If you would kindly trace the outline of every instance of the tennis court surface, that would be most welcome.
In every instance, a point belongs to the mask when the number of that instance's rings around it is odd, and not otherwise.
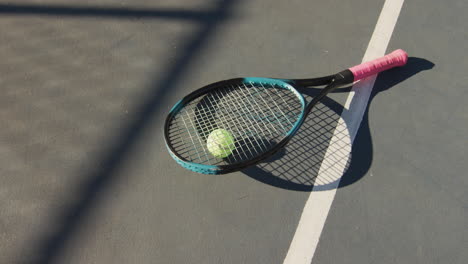
[[[190,0],[0,1],[0,125],[0,263],[373,263],[465,263],[468,258],[467,204],[468,94],[466,87],[468,64],[463,55],[468,42],[467,1],[405,0],[308,1],[302,0]],[[163,123],[171,107],[184,95],[202,86],[219,80],[248,76],[288,78],[307,78],[328,75],[401,48],[409,53],[407,66],[388,71],[332,93],[319,104],[287,147],[265,163],[227,175],[202,175],[182,168],[169,156],[164,142]],[[302,90],[307,101],[318,93],[318,89]]]

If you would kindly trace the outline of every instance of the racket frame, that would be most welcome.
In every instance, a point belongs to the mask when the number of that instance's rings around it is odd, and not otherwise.
[[[265,78],[254,77],[246,78],[236,78],[213,83],[196,90],[184,97],[173,106],[165,120],[164,131],[166,146],[172,158],[181,166],[192,171],[204,174],[224,174],[241,170],[247,167],[257,164],[273,155],[285,146],[297,132],[307,116],[318,102],[329,93],[339,86],[352,83],[354,79],[353,73],[349,70],[344,70],[342,72],[332,75],[309,79],[287,79]],[[302,112],[292,128],[285,136],[282,140],[269,150],[252,159],[237,163],[222,165],[215,165],[201,164],[190,161],[178,155],[176,150],[170,143],[169,132],[171,121],[184,106],[195,99],[221,87],[236,84],[250,84],[255,83],[268,84],[290,90],[299,98],[302,104]],[[318,86],[322,86],[326,85],[317,96],[306,105],[304,97],[296,88],[300,87],[302,88]]]

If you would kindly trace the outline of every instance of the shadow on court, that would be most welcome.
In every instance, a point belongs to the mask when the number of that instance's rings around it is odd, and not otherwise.
[[[352,145],[348,132],[345,125],[342,132],[336,129],[343,109],[342,105],[329,98],[324,98],[311,112],[298,132],[285,148],[266,162],[241,171],[250,177],[264,183],[280,188],[298,191],[319,191],[333,189],[339,181],[339,188],[352,184],[362,178],[371,166],[373,155],[372,139],[369,127],[368,116],[369,105],[376,95],[389,89],[422,71],[429,70],[435,67],[433,63],[422,58],[410,57],[407,64],[403,67],[390,70],[379,74],[372,91],[366,111],[358,133]],[[323,163],[330,141],[335,133],[338,147],[335,151],[328,153],[327,164]],[[320,89],[310,88],[304,88],[299,91],[304,94],[308,101],[319,93]],[[338,171],[334,171],[334,164],[346,162],[344,175]],[[333,91],[337,92],[350,92],[350,86]],[[320,169],[324,178],[316,179]]]
[[[59,216],[51,230],[39,235],[38,239],[32,244],[34,256],[27,263],[55,263],[70,241],[77,233],[81,223],[86,219],[102,197],[104,190],[110,188],[117,179],[118,171],[150,124],[154,121],[160,110],[160,106],[170,93],[174,92],[182,76],[189,71],[192,63],[200,50],[215,34],[224,21],[232,18],[231,10],[235,3],[241,1],[231,0],[214,1],[216,6],[208,11],[166,10],[115,8],[74,7],[65,6],[4,4],[0,4],[0,14],[15,16],[23,15],[34,16],[79,17],[93,17],[119,19],[162,19],[189,20],[199,26],[197,31],[183,41],[177,57],[172,63],[167,65],[167,70],[161,75],[160,79],[155,79],[147,90],[144,99],[122,130],[117,132],[112,145],[106,147],[103,155],[95,158],[94,167],[90,173],[82,176],[82,183],[74,188],[78,189],[79,197],[72,201],[68,202],[62,211],[58,213]]]
[[[187,20],[197,23],[202,23],[208,20],[215,20],[227,18],[227,16],[231,14],[221,12],[226,12],[229,10],[218,10],[218,13],[180,9],[168,9],[134,8],[112,7],[77,6],[61,5],[14,4],[0,4],[0,14],[20,16],[41,16],[64,17],[75,17],[84,18],[91,17],[115,19],[148,19],[171,20],[171,19],[181,21]]]

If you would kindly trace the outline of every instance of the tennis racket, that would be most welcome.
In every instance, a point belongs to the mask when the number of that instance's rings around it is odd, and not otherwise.
[[[192,92],[183,98],[172,107],[165,121],[164,130],[165,141],[168,151],[173,159],[184,168],[196,172],[206,174],[223,174],[241,170],[247,167],[255,165],[270,157],[286,145],[296,133],[314,106],[325,96],[337,87],[354,82],[392,68],[405,65],[407,61],[407,53],[400,49],[385,56],[350,68],[333,75],[310,79],[282,79],[254,77],[229,79],[210,84]],[[324,86],[321,92],[307,104],[303,96],[295,89],[301,87]]]

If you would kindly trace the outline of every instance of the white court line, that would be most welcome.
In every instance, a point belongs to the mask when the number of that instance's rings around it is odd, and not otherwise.
[[[325,179],[332,174],[334,178],[340,179],[344,171],[347,162],[346,158],[339,160],[333,158],[335,151],[348,151],[348,159],[351,147],[363,117],[376,76],[372,76],[354,85],[351,92],[346,101],[345,107],[324,158],[317,176],[317,180]],[[314,187],[305,205],[297,228],[286,257],[283,264],[311,264],[323,227],[339,184],[339,180],[334,182],[334,186],[328,186],[332,189],[317,191]],[[384,55],[403,4],[404,0],[386,0],[383,7],[365,54],[363,58],[363,62],[371,60],[380,57]],[[347,134],[347,140],[343,140],[343,133]]]

